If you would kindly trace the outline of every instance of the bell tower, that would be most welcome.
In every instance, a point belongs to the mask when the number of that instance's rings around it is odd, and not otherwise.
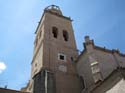
[[[71,21],[72,23],[72,21],[69,17],[63,16],[63,15],[59,7],[54,5],[53,5],[46,7],[43,14],[36,31],[35,34],[36,34],[35,38],[34,47],[34,51],[32,63],[31,77],[31,85],[33,85],[33,93],[75,93],[79,93],[80,89],[79,85],[79,78],[76,71],[76,65],[75,61],[78,56],[74,34],[74,33]],[[34,83],[32,83],[32,81],[34,81]]]

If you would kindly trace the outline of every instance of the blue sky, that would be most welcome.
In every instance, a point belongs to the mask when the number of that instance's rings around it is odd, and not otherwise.
[[[16,89],[20,89],[21,87],[25,86],[28,81],[30,77],[30,66],[32,59],[33,50],[34,34],[35,31],[42,14],[45,7],[49,5],[54,4],[59,5],[64,15],[69,16],[74,20],[73,22],[73,26],[75,31],[75,35],[78,49],[82,51],[83,50],[83,46],[84,36],[89,35],[92,40],[93,38],[97,46],[98,45],[103,47],[104,46],[110,49],[117,48],[123,53],[125,53],[125,4],[125,0],[1,0],[0,3],[0,12],[1,10],[0,17],[0,66],[2,66],[2,68],[0,68],[0,87],[5,87],[3,86],[8,85],[8,88]]]

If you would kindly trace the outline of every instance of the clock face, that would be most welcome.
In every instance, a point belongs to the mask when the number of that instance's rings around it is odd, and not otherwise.
[[[59,65],[58,69],[63,72],[67,72],[67,67],[63,65]]]

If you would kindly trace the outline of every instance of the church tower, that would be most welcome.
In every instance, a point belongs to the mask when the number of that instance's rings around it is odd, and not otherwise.
[[[43,14],[36,31],[35,33],[36,35],[34,45],[34,51],[32,63],[31,76],[30,84],[33,86],[32,89],[33,93],[80,93],[79,78],[76,71],[76,65],[75,61],[78,56],[75,39],[74,37],[74,33],[72,25],[72,21],[69,17],[63,16],[63,15],[59,7],[54,5],[53,5],[46,7]]]

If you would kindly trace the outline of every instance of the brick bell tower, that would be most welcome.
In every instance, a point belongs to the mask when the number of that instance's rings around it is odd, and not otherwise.
[[[43,14],[36,31],[35,33],[36,35],[34,45],[34,51],[32,63],[32,67],[30,84],[31,91],[33,91],[33,93],[80,93],[80,89],[79,78],[76,71],[76,65],[75,61],[78,56],[74,34],[72,25],[72,21],[69,17],[63,16],[63,15],[59,7],[54,5],[53,5],[46,7]]]

